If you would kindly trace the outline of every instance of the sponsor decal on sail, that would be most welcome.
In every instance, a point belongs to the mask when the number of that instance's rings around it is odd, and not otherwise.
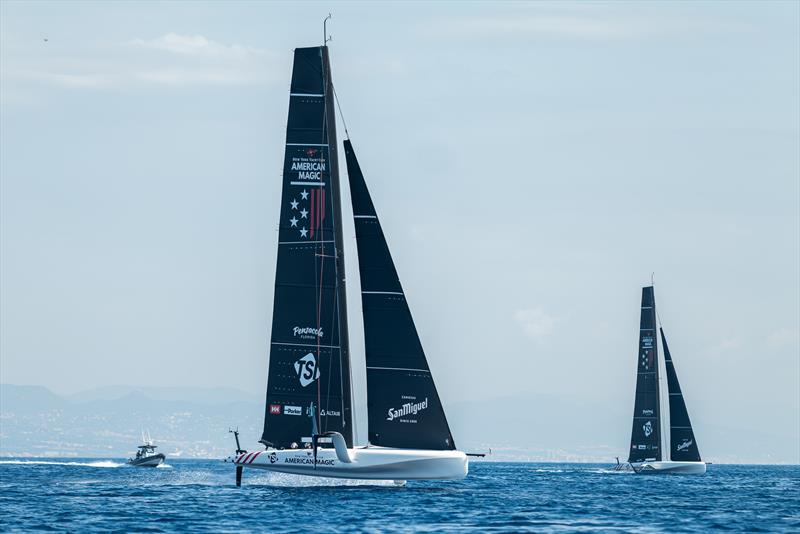
[[[642,415],[645,416],[650,416],[654,415],[654,410],[652,409],[642,409]]]
[[[286,405],[284,407],[284,412],[283,410],[284,415],[291,415],[298,416],[302,415],[302,408],[298,406],[294,406]]]
[[[677,445],[676,451],[681,452],[679,451],[684,451],[686,450],[693,445],[693,440],[685,440],[685,441]]]
[[[341,416],[341,412],[336,410],[327,409],[323,409],[319,412],[322,417],[331,416],[337,417]]]
[[[428,407],[428,398],[426,397],[423,401],[417,402],[411,402],[402,404],[399,408],[389,408],[386,421],[398,420],[401,422],[417,423],[416,419],[406,418],[410,415],[415,416],[420,412],[426,410]],[[415,397],[411,397],[403,396],[403,399],[407,398],[416,399]]]
[[[327,166],[324,159],[315,157],[317,152],[315,149],[307,149],[306,156],[313,151],[312,155],[308,157],[293,157],[290,170],[298,173],[293,177],[299,180],[309,180],[318,181],[323,179],[323,175],[327,170]]]
[[[269,407],[269,413],[272,415],[280,415],[281,413],[281,405],[277,404],[271,404]]]
[[[324,333],[323,328],[307,327],[302,327],[294,326],[293,329],[293,336],[298,337],[306,339],[324,338]]]
[[[290,208],[289,228],[297,231],[301,239],[314,239],[321,229],[326,216],[326,193],[324,180],[327,175],[327,164],[324,158],[317,157],[318,153],[317,149],[309,148],[305,150],[305,156],[297,156],[293,157],[288,173],[291,185],[297,187],[291,195]]]
[[[654,359],[653,351],[648,349],[643,351],[641,355],[641,365],[645,370],[649,370],[653,367]]]
[[[649,437],[652,434],[654,430],[651,421],[647,421],[642,427],[645,435],[645,437]]]
[[[302,387],[306,387],[312,383],[320,377],[320,372],[318,368],[316,359],[313,353],[308,353],[293,364],[300,383]]]
[[[642,348],[647,349],[648,349],[652,348],[654,339],[651,335],[647,335],[642,338]]]

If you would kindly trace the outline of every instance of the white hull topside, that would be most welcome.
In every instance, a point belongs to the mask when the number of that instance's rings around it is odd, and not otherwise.
[[[370,446],[370,447],[346,449],[347,461],[341,461],[343,451],[338,452],[331,448],[318,448],[315,467],[312,449],[269,450],[240,454],[229,457],[224,461],[240,466],[300,475],[341,478],[380,480],[409,480],[462,479],[468,474],[468,460],[464,452],[452,450],[447,451],[399,449]]]
[[[706,462],[690,462],[668,461],[653,462],[647,461],[639,464],[632,464],[636,472],[646,474],[704,474],[706,471]]]

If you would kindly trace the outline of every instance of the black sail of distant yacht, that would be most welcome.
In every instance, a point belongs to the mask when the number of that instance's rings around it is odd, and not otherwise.
[[[645,460],[661,461],[662,457],[661,446],[659,388],[658,359],[656,331],[656,315],[653,286],[642,288],[639,346],[637,361],[637,377],[631,445],[628,462],[641,462]]]
[[[343,435],[348,446],[352,446],[352,422],[349,355],[346,314],[340,195],[332,85],[327,47],[296,48],[292,76],[283,173],[275,289],[264,427],[261,443],[278,448],[307,447],[311,432],[310,408],[313,403],[319,431],[337,431]]]
[[[351,143],[345,139],[344,144],[355,224],[362,296],[367,373],[368,419],[368,435],[370,444],[389,447],[440,450],[453,450],[455,446],[442,405],[384,235]]]
[[[664,356],[669,397],[670,423],[670,460],[675,461],[685,461],[700,462],[701,458],[677,376],[663,330],[661,327],[660,332]]]

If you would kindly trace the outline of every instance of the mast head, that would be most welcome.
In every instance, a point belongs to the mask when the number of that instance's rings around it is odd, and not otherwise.
[[[327,21],[331,19],[332,19],[332,15],[329,13],[327,17],[324,19],[323,23],[324,33],[323,46],[326,46],[328,42],[333,38],[327,34]]]

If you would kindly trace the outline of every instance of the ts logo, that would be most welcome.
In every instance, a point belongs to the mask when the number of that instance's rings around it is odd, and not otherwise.
[[[307,386],[320,377],[320,372],[317,367],[317,363],[313,353],[309,353],[294,363],[294,367],[302,387],[306,387]]]
[[[649,437],[653,432],[653,426],[651,422],[652,421],[648,421],[642,426],[645,436],[645,437]]]

